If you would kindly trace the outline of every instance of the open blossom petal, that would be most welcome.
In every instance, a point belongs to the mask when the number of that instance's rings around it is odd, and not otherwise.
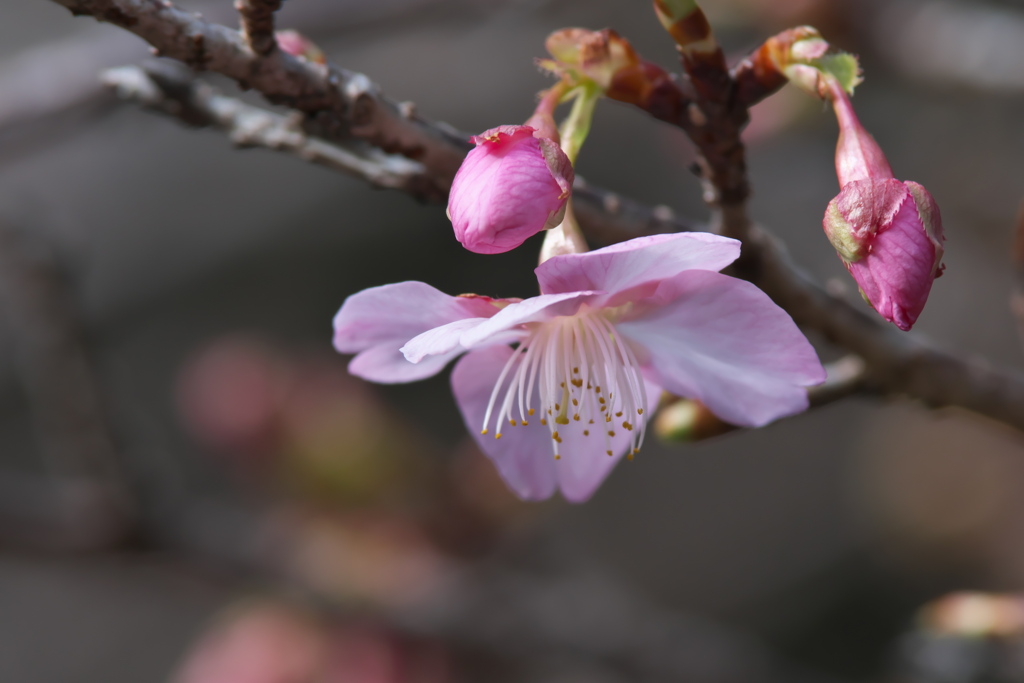
[[[426,359],[423,363],[413,364],[399,350],[407,341],[421,333],[457,320],[488,317],[498,312],[498,308],[485,298],[449,296],[428,285],[418,282],[403,282],[364,290],[347,298],[334,320],[334,346],[340,353],[357,353],[349,368],[353,375],[372,381],[383,383],[411,382],[434,375],[461,350],[451,348],[447,354]]]
[[[647,311],[635,319],[618,323],[616,328],[642,351],[641,362],[648,362],[652,372],[668,391],[699,400],[725,421],[741,426],[756,427],[807,408],[806,387],[824,381],[825,374],[814,350],[789,316],[752,284],[719,274],[705,271],[688,271],[666,284],[673,290],[674,300],[667,305]]]
[[[399,350],[410,363],[416,364],[420,363],[429,356],[443,356],[448,357],[453,352],[458,353],[465,350],[461,345],[460,340],[463,334],[479,325],[487,318],[467,318],[462,320],[458,320],[426,331],[413,338]]]
[[[461,337],[461,344],[466,348],[472,348],[494,342],[496,336],[505,336],[509,331],[528,323],[540,322],[561,316],[573,315],[579,309],[581,304],[603,293],[584,291],[545,295],[535,297],[507,306],[490,319],[466,331]]]
[[[361,351],[350,367],[379,381],[398,381],[425,364],[431,374],[456,355],[469,351],[452,374],[453,390],[468,428],[513,490],[524,499],[542,499],[559,489],[569,501],[582,501],[589,497],[623,454],[638,454],[662,386],[676,394],[700,400],[724,420],[742,426],[757,426],[807,408],[806,387],[824,380],[824,371],[814,351],[788,315],[753,285],[704,268],[721,267],[736,258],[737,243],[717,237],[670,236],[640,240],[591,253],[592,258],[559,255],[537,270],[546,287],[599,286],[608,288],[546,293],[524,301],[463,300],[445,296],[427,286],[408,283],[352,296],[338,315],[336,344],[340,350]],[[414,301],[391,302],[400,290],[409,292]],[[378,319],[390,315],[406,316],[404,321],[388,323]],[[438,305],[439,312],[425,313],[429,305]]]
[[[589,252],[557,256],[545,261],[536,270],[542,293],[548,294],[589,290],[602,290],[613,294],[626,291],[646,283],[660,281],[691,269],[718,271],[736,260],[740,252],[740,243],[736,240],[706,233],[680,233],[643,237]]]
[[[561,429],[558,443],[553,439],[552,431],[538,419],[518,420],[514,427],[510,424],[501,427],[501,438],[495,438],[492,431],[481,435],[480,430],[470,429],[481,450],[493,461],[504,479],[519,497],[528,500],[548,499],[557,488],[570,502],[582,502],[590,497],[630,447],[634,435],[616,423],[617,430],[607,430],[608,423],[580,425]],[[482,425],[490,402],[503,370],[516,352],[507,346],[492,346],[469,353],[455,366],[451,380],[454,395],[467,425]],[[648,380],[646,387],[648,405],[656,405],[661,388]],[[498,388],[499,396],[507,390],[511,381],[507,374]],[[536,386],[531,400],[536,405],[539,400]],[[552,455],[557,448],[559,455],[557,461]],[[608,435],[608,431],[616,431],[614,438]]]

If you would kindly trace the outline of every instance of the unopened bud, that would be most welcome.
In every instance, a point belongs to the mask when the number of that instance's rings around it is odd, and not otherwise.
[[[796,86],[815,96],[827,98],[829,84],[834,83],[849,94],[861,81],[858,59],[849,53],[833,51],[830,45],[814,27],[800,26],[782,32],[768,39],[753,56],[759,71],[780,73]]]
[[[470,251],[486,254],[502,253],[517,247],[534,234],[559,225],[564,216],[574,176],[572,165],[557,143],[548,138],[535,136],[535,129],[529,126],[501,126],[471,139],[477,146],[470,151],[454,178],[449,197],[448,212],[458,240]]]
[[[868,179],[847,182],[838,196],[829,203],[823,223],[826,234],[858,285],[866,301],[885,319],[905,331],[910,330],[925,306],[933,281],[942,273],[943,235],[939,209],[931,196],[920,184],[893,179]]]
[[[299,32],[292,30],[282,30],[275,33],[278,45],[281,50],[293,56],[302,58],[310,62],[321,64],[326,64],[326,56],[318,46]]]
[[[679,399],[660,408],[653,424],[654,432],[664,441],[688,443],[699,441],[726,433],[735,429],[735,426],[724,422],[699,401],[688,399]]]
[[[579,28],[567,28],[552,33],[544,44],[554,60],[541,60],[541,66],[569,78],[577,84],[584,80],[595,83],[602,91],[608,91],[619,71],[637,68],[641,60],[629,42],[611,29],[596,31]]]

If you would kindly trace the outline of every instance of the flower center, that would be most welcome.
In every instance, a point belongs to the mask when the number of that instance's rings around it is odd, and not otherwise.
[[[501,372],[490,397],[481,432],[487,434],[493,418],[496,438],[502,438],[501,427],[506,422],[513,427],[528,425],[539,409],[539,420],[551,433],[555,459],[559,459],[563,436],[571,430],[603,442],[607,455],[614,455],[612,440],[621,428],[632,434],[628,456],[631,460],[642,444],[645,432],[647,402],[644,382],[634,353],[618,334],[610,321],[598,311],[582,311],[574,315],[526,325],[531,333],[515,350]]]

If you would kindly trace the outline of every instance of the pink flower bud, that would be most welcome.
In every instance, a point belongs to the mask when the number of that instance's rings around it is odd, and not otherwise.
[[[318,46],[299,32],[292,30],[276,31],[275,35],[279,49],[293,56],[302,58],[314,63],[321,64],[326,64],[326,56]]]
[[[858,285],[863,296],[883,318],[905,331],[911,329],[924,307],[934,279],[942,273],[943,237],[939,210],[930,194],[918,183],[900,181],[890,178],[865,178],[847,183],[838,196],[829,203],[823,223],[826,234]]]
[[[549,138],[536,136],[534,127],[509,125],[492,129],[471,139],[478,146],[469,152],[454,179],[449,197],[448,214],[460,243],[472,252],[486,254],[501,253],[513,249],[538,232],[556,227],[563,219],[574,176],[571,163],[558,144]]]
[[[842,192],[828,204],[823,224],[825,233],[859,286],[863,296],[883,318],[905,331],[911,329],[924,307],[934,279],[941,275],[944,237],[938,207],[929,193],[918,183],[897,181],[885,156],[878,144],[859,122],[847,94],[835,79],[828,79],[826,85],[840,128],[836,154],[836,170]]]

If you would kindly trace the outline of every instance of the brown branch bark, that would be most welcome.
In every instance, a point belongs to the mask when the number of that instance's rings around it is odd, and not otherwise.
[[[431,195],[443,198],[469,144],[441,126],[429,125],[417,117],[412,106],[400,106],[383,97],[374,83],[363,75],[307,62],[276,49],[266,56],[259,56],[250,49],[241,33],[221,25],[210,23],[163,0],[55,0],[76,15],[88,15],[131,31],[151,44],[160,55],[176,59],[197,70],[210,70],[233,78],[244,87],[256,89],[272,102],[290,107],[306,114],[333,138],[344,139],[349,136],[361,139],[387,152],[400,154],[423,164],[432,179]]]
[[[746,110],[732,99],[720,118],[710,119],[704,109],[691,107],[693,96],[679,94],[673,107],[651,103],[650,113],[685,130],[702,153],[708,199],[716,210],[713,223],[720,233],[743,240],[743,253],[732,271],[760,287],[805,328],[817,330],[835,344],[858,355],[865,361],[865,390],[886,394],[910,396],[932,407],[961,406],[1024,430],[1024,375],[949,354],[912,335],[901,333],[818,286],[793,264],[779,242],[748,219],[746,208],[748,188],[743,146],[738,136],[746,120]],[[196,67],[217,71],[256,88],[272,101],[291,106],[323,123],[343,140],[346,132],[382,149],[418,160],[433,180],[438,199],[443,197],[469,143],[444,125],[433,124],[385,99],[365,76],[308,64],[276,50],[268,58],[259,58],[250,51],[237,31],[208,23],[161,0],[52,0],[76,12],[114,23],[142,36],[162,52]],[[645,227],[687,229],[686,224],[616,198],[610,202],[629,216],[620,239],[635,236],[630,231]],[[614,195],[589,192],[583,187],[576,205],[588,204],[608,228],[619,225],[607,202]]]

